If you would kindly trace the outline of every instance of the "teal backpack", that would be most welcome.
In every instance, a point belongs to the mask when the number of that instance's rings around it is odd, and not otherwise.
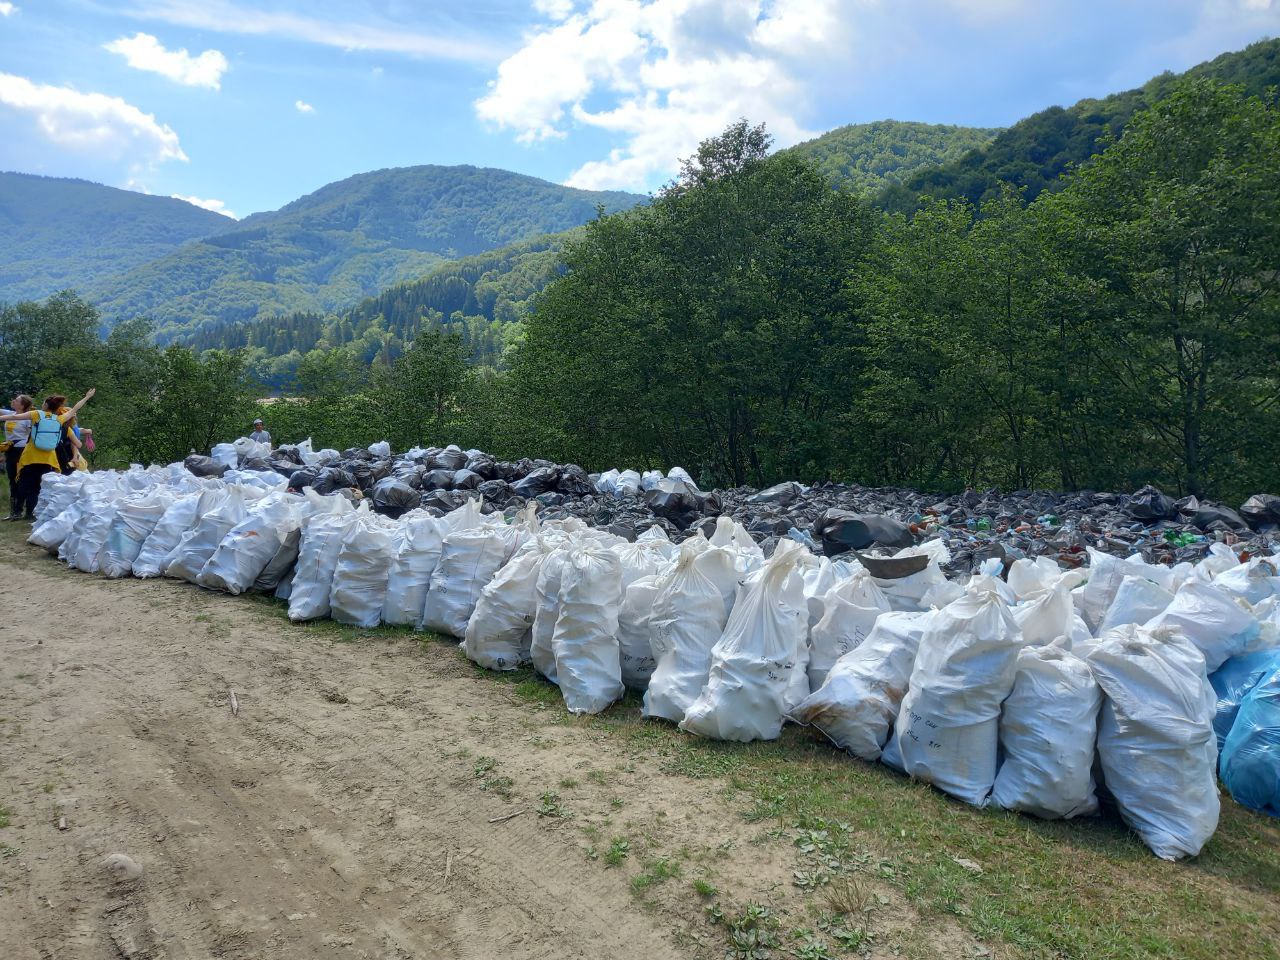
[[[44,451],[55,451],[61,438],[62,425],[56,415],[41,411],[32,435],[32,441],[36,449]]]

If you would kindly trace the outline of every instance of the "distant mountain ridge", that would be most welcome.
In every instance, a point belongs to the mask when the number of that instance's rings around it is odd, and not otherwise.
[[[1138,88],[1095,99],[1084,99],[1067,108],[1053,106],[1015,123],[989,142],[937,167],[920,169],[899,183],[886,185],[877,202],[890,210],[907,211],[914,210],[921,194],[947,199],[964,199],[976,205],[996,194],[1002,181],[1022,188],[1024,199],[1031,201],[1043,190],[1056,188],[1063,173],[1097,153],[1104,135],[1118,136],[1133,115],[1153,104],[1181,77],[1210,77],[1224,82],[1241,84],[1250,95],[1262,95],[1269,87],[1280,86],[1280,38],[1253,43],[1241,51],[1225,53],[1177,75],[1167,71]]]
[[[5,171],[0,174],[0,303],[39,299],[69,287],[83,291],[100,281],[160,257],[185,243],[235,226],[235,220],[179,199],[149,195],[70,178],[54,178]]]
[[[646,200],[637,194],[578,190],[509,171],[478,167],[424,165],[363,173],[323,187],[273,212],[252,215],[229,230],[184,246],[88,290],[106,320],[145,315],[156,321],[162,339],[208,324],[218,325],[295,312],[325,312],[344,309],[397,283],[420,278],[442,262],[578,226],[595,216],[598,208],[614,213]]]

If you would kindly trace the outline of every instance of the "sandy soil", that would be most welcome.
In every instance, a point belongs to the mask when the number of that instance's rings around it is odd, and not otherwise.
[[[6,623],[0,627],[0,803],[12,822],[0,835],[0,954],[7,958],[564,958],[724,956],[724,941],[703,917],[690,881],[703,871],[738,902],[768,901],[786,908],[795,853],[785,841],[768,842],[723,803],[720,783],[665,773],[636,743],[528,700],[476,672],[451,645],[369,637],[335,644],[332,630],[294,627],[253,601],[219,596],[171,581],[108,581],[67,571],[32,547],[4,561]],[[646,858],[681,850],[683,876],[638,895],[629,882]],[[628,861],[612,870],[598,856],[615,835],[632,838]],[[102,862],[119,852],[143,866],[140,879],[118,879]],[[956,955],[972,956],[970,945],[956,938]],[[549,816],[542,796],[558,794]]]

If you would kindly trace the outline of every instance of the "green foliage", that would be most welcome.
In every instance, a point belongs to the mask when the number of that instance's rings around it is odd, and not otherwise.
[[[887,186],[878,201],[889,210],[911,211],[917,208],[920,196],[965,200],[976,207],[999,196],[1002,182],[1018,186],[1029,201],[1044,191],[1061,187],[1061,176],[1099,152],[1107,135],[1118,136],[1133,116],[1168,94],[1180,79],[1167,72],[1152,79],[1141,88],[1098,99],[1085,99],[1066,109],[1057,105],[1019,121],[985,145],[937,167],[921,169],[899,184]],[[1183,77],[1212,78],[1224,82],[1242,84],[1248,94],[1259,95],[1280,83],[1280,39],[1256,42],[1242,51],[1224,54],[1189,70]]]
[[[522,334],[521,322],[533,297],[562,271],[559,258],[564,242],[581,231],[548,235],[438,266],[422,279],[397,285],[339,314],[293,314],[216,327],[203,327],[186,336],[183,341],[199,350],[244,348],[249,352],[254,375],[267,391],[287,391],[304,356],[313,351],[341,347],[361,362],[387,364],[403,352],[406,344],[423,332],[438,331],[457,335],[472,364],[502,368],[506,351]]]
[[[976,485],[1126,488],[1151,479],[1173,489],[1236,496],[1280,486],[1274,465],[1280,445],[1280,279],[1280,113],[1275,104],[1207,79],[1178,84],[1062,191],[1027,206],[1012,187],[987,200],[982,220],[965,201],[930,201],[913,217],[877,214],[850,194],[829,192],[816,171],[791,153],[766,157],[759,131],[740,124],[703,146],[680,180],[646,207],[593,222],[564,252],[568,271],[537,299],[508,381],[511,406],[501,450],[520,446],[592,468],[685,464],[704,482],[765,484],[788,478],[831,478],[947,489]]]
[[[0,391],[4,404],[17,393],[37,394],[42,384],[39,376],[44,359],[56,351],[86,348],[96,343],[98,318],[93,308],[71,291],[64,291],[42,303],[28,301],[0,308]]]
[[[235,226],[234,220],[177,199],[148,195],[84,181],[5,172],[0,174],[0,251],[0,303],[47,297],[66,288],[86,289],[102,280],[166,255],[185,243]]]
[[[840,306],[844,281],[871,232],[871,209],[850,194],[832,192],[820,175],[794,154],[768,155],[763,132],[740,123],[706,145],[687,165],[680,180],[645,207],[590,223],[582,240],[566,247],[567,275],[546,289],[525,325],[525,340],[513,363],[514,408],[537,412],[528,430],[543,453],[588,464],[682,462],[707,479],[739,483],[783,474],[813,476],[827,470],[829,412],[844,400],[829,389],[845,362],[841,349],[851,334]]]
[[[331,184],[276,211],[247,217],[233,229],[191,244],[92,288],[96,302],[107,318],[146,315],[156,319],[161,340],[178,338],[205,325],[218,326],[289,313],[323,314],[346,308],[397,283],[421,277],[444,260],[473,255],[500,246],[575,227],[592,217],[599,206],[614,211],[628,208],[643,199],[633,194],[577,190],[506,171],[469,167],[419,166],[376,171]]]
[[[970,151],[986,146],[1001,130],[997,128],[979,128],[889,120],[846,125],[789,149],[812,163],[833,186],[874,195],[891,184],[899,184],[919,171],[956,160]]]
[[[26,302],[0,312],[0,351],[5,351],[4,369],[11,395],[20,388],[37,398],[57,391],[75,400],[93,385],[98,393],[77,419],[82,427],[92,428],[98,448],[90,460],[97,467],[180,460],[193,450],[207,452],[212,444],[243,432],[245,414],[252,409],[252,396],[243,356],[236,352],[211,351],[199,356],[188,348],[173,346],[163,350],[151,344],[151,327],[146,320],[133,320],[117,325],[105,341],[98,340],[99,317],[92,307],[68,291],[40,303]]]

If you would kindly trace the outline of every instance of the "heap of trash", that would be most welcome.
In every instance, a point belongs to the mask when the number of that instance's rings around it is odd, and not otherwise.
[[[1158,857],[1196,856],[1217,827],[1220,782],[1243,805],[1280,817],[1280,556],[1272,541],[1280,516],[1280,497],[1254,496],[1239,510],[1192,499],[1173,501],[1150,486],[1132,495],[968,492],[950,497],[830,484],[704,492],[686,472],[587,471],[537,460],[507,462],[456,447],[416,449],[394,457],[386,443],[340,453],[300,444],[271,450],[243,439],[169,466],[45,477],[30,540],[79,570],[111,577],[172,577],[233,595],[255,590],[281,598],[295,622],[325,617],[364,628],[394,623],[457,638],[466,657],[491,670],[533,669],[558,687],[571,713],[598,714],[632,690],[642,694],[642,713],[702,737],[741,742],[776,739],[787,722],[811,726],[852,757],[885,764],[977,807],[991,805],[1048,819],[1088,816],[1112,805]]]

